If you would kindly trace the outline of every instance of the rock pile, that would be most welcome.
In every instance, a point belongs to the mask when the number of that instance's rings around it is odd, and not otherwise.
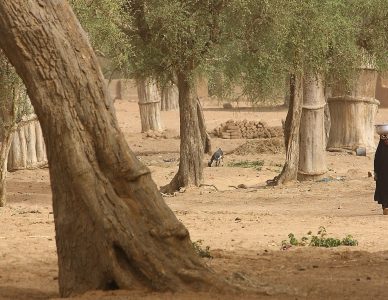
[[[265,138],[270,138],[279,137],[283,136],[283,131],[281,126],[277,127],[268,127],[265,122],[257,121],[249,121],[245,120],[241,121],[228,120],[227,122],[221,124],[213,130],[213,134],[218,137],[226,139],[239,139],[244,138],[248,139]]]

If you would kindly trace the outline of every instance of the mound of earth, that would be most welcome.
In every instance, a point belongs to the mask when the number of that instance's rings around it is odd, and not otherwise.
[[[284,137],[275,137],[274,138],[260,139],[250,140],[238,147],[231,152],[234,154],[241,155],[245,155],[262,153],[273,154],[284,153],[285,149],[284,142]]]

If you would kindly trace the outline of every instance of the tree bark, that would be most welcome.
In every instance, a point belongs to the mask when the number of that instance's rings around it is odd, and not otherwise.
[[[199,290],[222,290],[225,286],[224,281],[210,271],[201,261],[193,249],[187,230],[165,203],[151,178],[150,170],[141,163],[129,148],[119,127],[114,112],[113,104],[109,98],[97,60],[85,35],[66,1],[48,0],[31,1],[15,0],[0,2],[0,44],[26,85],[31,100],[42,126],[48,156],[52,191],[58,256],[60,296],[70,296],[93,289],[115,289],[149,288],[160,291]],[[182,137],[187,144],[182,146],[184,155],[193,153],[193,157],[181,157],[183,163],[193,159],[196,164],[193,181],[198,182],[202,176],[201,168],[203,149],[201,143],[192,142],[200,139],[195,100],[187,101],[188,93],[180,95],[181,109],[189,122],[181,122]],[[188,92],[187,83],[181,76],[180,89]],[[192,125],[195,136],[188,129]]]
[[[169,184],[161,188],[161,191],[165,193],[171,193],[178,190],[182,187],[193,186],[199,186],[203,180],[203,166],[204,146],[203,137],[200,126],[200,121],[201,117],[200,106],[196,94],[195,86],[190,82],[188,77],[189,71],[187,72],[178,74],[179,103],[180,117],[180,159],[179,168],[177,173]]]
[[[377,81],[377,70],[364,68],[359,70],[358,78],[349,91],[342,86],[334,88],[333,94],[328,100],[331,118],[332,123],[327,147],[329,151],[339,149],[354,150],[359,147],[363,147],[372,152],[375,148],[375,144],[374,137],[375,131],[374,127],[375,117],[377,113],[379,102],[375,97],[375,89]]]
[[[275,184],[283,184],[297,180],[299,160],[299,150],[300,128],[303,100],[303,76],[300,74],[291,75],[290,82],[290,103],[284,127],[284,134],[286,149],[286,160],[281,173],[275,180]]]
[[[138,97],[139,101],[138,103],[139,107],[141,122],[141,131],[146,132],[150,130],[157,131],[162,131],[162,124],[160,114],[160,94],[157,87],[156,83],[151,80],[139,79],[138,78],[137,83]]]
[[[167,84],[167,85],[161,88],[161,96],[162,94],[161,101],[161,111],[170,111],[177,110],[179,107],[179,93],[177,88],[176,85],[172,84]]]
[[[326,154],[325,117],[324,109],[326,104],[324,90],[324,84],[322,76],[309,73],[304,76],[303,93],[303,106],[300,129],[300,142],[299,161],[298,180],[315,180],[321,178],[327,171]]]

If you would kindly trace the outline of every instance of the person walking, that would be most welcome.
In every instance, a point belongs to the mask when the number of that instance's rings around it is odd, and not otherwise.
[[[383,213],[384,215],[388,215],[388,134],[380,134],[380,140],[375,154],[374,165],[374,178],[376,182],[376,186],[374,198],[375,201],[382,205]]]

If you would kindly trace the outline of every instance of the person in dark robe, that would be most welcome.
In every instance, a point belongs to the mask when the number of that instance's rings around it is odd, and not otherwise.
[[[380,135],[380,140],[375,154],[374,165],[374,171],[376,186],[374,198],[378,203],[382,205],[383,213],[384,215],[388,215],[388,134],[384,135]]]

